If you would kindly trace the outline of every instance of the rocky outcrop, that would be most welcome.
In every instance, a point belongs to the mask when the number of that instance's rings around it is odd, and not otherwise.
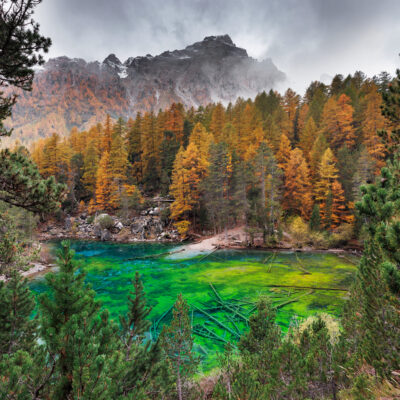
[[[143,112],[164,109],[174,103],[180,102],[189,107],[220,101],[225,103],[236,100],[238,96],[251,97],[263,90],[268,90],[285,79],[285,75],[268,59],[260,62],[248,56],[247,51],[236,46],[228,35],[210,36],[181,50],[166,51],[156,56],[149,55],[129,58],[122,63],[115,54],[111,54],[102,62],[86,62],[81,59],[71,59],[67,57],[59,57],[48,61],[41,70],[36,73],[32,92],[21,92],[10,122],[14,129],[13,138],[25,143],[54,132],[65,134],[74,126],[82,130],[98,122],[103,122],[107,113],[114,118],[122,117],[134,117],[138,111]]]
[[[127,242],[146,241],[179,241],[180,237],[175,229],[164,226],[160,216],[161,210],[158,206],[143,211],[142,215],[122,220],[114,216],[106,214],[102,214],[89,218],[85,213],[76,217],[66,216],[64,223],[48,223],[40,227],[39,238],[43,240],[69,238]]]

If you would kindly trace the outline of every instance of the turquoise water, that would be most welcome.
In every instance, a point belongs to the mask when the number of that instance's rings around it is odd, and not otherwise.
[[[348,255],[345,259],[333,254],[323,253],[308,253],[220,250],[206,257],[200,255],[184,259],[172,259],[167,256],[152,258],[142,258],[175,250],[177,245],[153,244],[147,243],[123,244],[92,242],[71,242],[76,254],[76,259],[87,273],[86,279],[96,292],[104,307],[109,310],[113,319],[118,320],[118,315],[127,311],[127,295],[132,288],[131,282],[136,270],[141,274],[148,302],[152,307],[151,317],[153,326],[149,334],[155,339],[164,324],[170,321],[172,314],[168,311],[174,303],[178,294],[182,293],[191,307],[190,315],[195,334],[195,350],[202,359],[201,367],[206,371],[215,365],[217,352],[222,350],[225,342],[236,342],[238,338],[247,328],[246,318],[254,311],[254,302],[262,295],[268,296],[277,308],[277,321],[285,332],[294,318],[302,318],[323,311],[339,317],[347,292],[326,289],[348,289],[356,271]],[[30,284],[36,294],[47,290],[44,277],[36,277]],[[273,285],[280,285],[288,287],[270,287]]]

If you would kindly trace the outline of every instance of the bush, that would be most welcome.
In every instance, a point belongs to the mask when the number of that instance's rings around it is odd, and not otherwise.
[[[336,228],[335,230],[332,234],[329,241],[329,246],[332,247],[336,247],[344,245],[350,240],[351,240],[353,236],[354,228],[352,224],[343,224]]]
[[[324,249],[328,248],[329,246],[329,238],[326,232],[310,232],[309,235],[310,242],[315,248]]]
[[[186,238],[187,233],[189,229],[191,223],[189,221],[185,220],[182,221],[181,221],[174,223],[174,225],[176,228],[179,234],[182,238]]]
[[[309,238],[308,227],[308,225],[303,221],[301,217],[298,216],[293,218],[289,225],[289,231],[294,241],[296,246],[301,247],[305,244],[306,244]]]
[[[87,223],[90,224],[92,224],[94,222],[95,218],[95,217],[94,215],[90,215],[87,219]]]
[[[102,229],[110,229],[114,226],[114,222],[112,218],[107,214],[100,216],[97,221],[101,228]]]

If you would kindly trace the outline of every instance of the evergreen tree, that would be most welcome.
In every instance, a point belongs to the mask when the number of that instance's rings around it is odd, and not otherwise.
[[[51,40],[41,35],[39,31],[39,24],[34,21],[32,17],[34,10],[41,2],[41,0],[17,0],[9,3],[2,1],[0,5],[0,18],[1,22],[0,41],[0,88],[5,88],[11,86],[20,88],[24,90],[31,90],[34,75],[34,71],[33,67],[44,64],[44,59],[41,52],[47,52],[51,44]],[[11,110],[18,97],[14,94],[6,98],[0,89],[0,136],[10,135],[12,131],[7,131],[2,123],[7,117],[11,116]]]
[[[65,185],[56,184],[54,177],[43,179],[34,163],[20,152],[11,152],[7,150],[0,151],[0,200],[12,205],[37,213],[48,213],[56,209],[59,205],[59,203],[65,189]]]
[[[187,398],[187,394],[190,390],[189,383],[189,378],[193,376],[197,368],[197,360],[192,352],[193,342],[191,325],[188,313],[189,309],[187,303],[183,298],[181,294],[179,294],[173,309],[173,319],[168,327],[164,326],[163,330],[160,336],[161,343],[164,353],[171,368],[171,371],[175,379],[178,398],[180,400]]]
[[[216,233],[226,229],[229,221],[230,212],[229,205],[229,182],[232,171],[231,158],[225,143],[222,142],[217,144],[212,144],[210,148],[210,154],[208,171],[207,176],[203,182],[202,187],[204,195],[205,205],[208,215]]]
[[[145,335],[149,330],[151,326],[151,322],[147,318],[152,309],[147,306],[143,285],[138,272],[136,272],[133,282],[134,289],[128,297],[128,311],[126,315],[120,316],[122,351],[124,356],[121,367],[121,376],[118,377],[118,392],[122,399],[147,399],[154,396],[161,397],[163,393],[168,392],[169,386],[169,377],[167,372],[161,359],[162,356],[159,342],[153,343],[149,340],[145,341]]]
[[[51,399],[87,398],[108,399],[113,397],[114,388],[111,377],[118,358],[118,344],[116,340],[117,328],[108,321],[108,311],[100,311],[100,304],[95,299],[95,292],[84,283],[85,274],[79,270],[73,259],[74,254],[68,242],[63,242],[58,253],[59,272],[46,275],[47,284],[51,290],[51,294],[42,294],[39,299],[39,306],[40,336],[44,342],[53,367],[53,382],[51,389]]]
[[[321,228],[321,224],[320,209],[318,204],[314,204],[314,205],[310,219],[309,224],[310,230],[313,231],[319,231]]]
[[[10,279],[5,283],[0,281],[0,354],[2,355],[14,353],[19,350],[24,350],[29,351],[35,339],[36,321],[30,318],[35,306],[35,302],[25,280],[19,274],[19,272],[14,270],[11,275]]]

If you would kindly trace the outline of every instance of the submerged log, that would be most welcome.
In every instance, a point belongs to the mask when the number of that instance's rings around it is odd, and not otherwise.
[[[317,290],[336,291],[341,291],[346,292],[350,291],[348,289],[338,288],[331,288],[317,287],[303,286],[283,285],[264,285],[267,287],[278,288],[282,288],[301,289],[308,289]]]
[[[214,286],[210,283],[209,284],[217,299],[216,301],[228,311],[232,312],[247,323],[249,322],[247,317],[243,315],[236,309],[228,304],[224,301],[222,299],[216,290]]]
[[[156,254],[144,256],[140,256],[131,258],[124,259],[123,261],[141,260],[146,259],[153,259],[162,257],[178,253],[185,251],[185,249],[179,249],[179,250],[167,252]]]
[[[239,337],[238,333],[233,330],[220,321],[216,318],[210,314],[206,311],[199,308],[194,305],[192,305],[193,308],[204,315],[210,320],[212,321],[217,325],[228,332],[237,337]]]
[[[310,291],[299,296],[295,298],[291,299],[288,300],[278,305],[273,307],[273,308],[277,310],[291,303],[296,302],[301,298],[308,295],[313,293],[313,290],[310,290]]]
[[[299,270],[300,269],[302,270],[304,274],[311,274],[304,266],[304,265],[299,258],[296,252],[295,255],[299,266]]]

